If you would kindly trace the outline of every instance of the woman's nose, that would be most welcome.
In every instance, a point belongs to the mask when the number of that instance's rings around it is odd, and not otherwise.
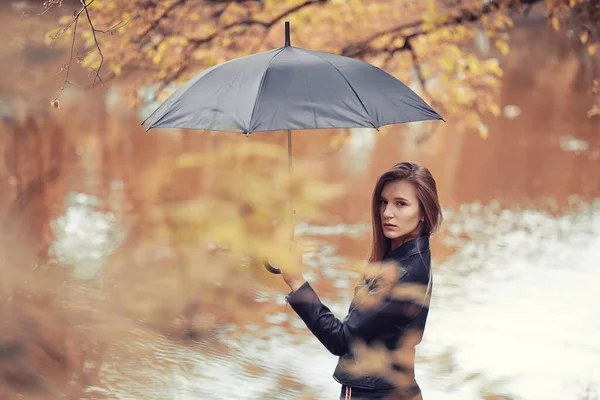
[[[393,217],[393,213],[390,206],[388,205],[386,205],[383,212],[383,216],[386,218],[391,218]]]

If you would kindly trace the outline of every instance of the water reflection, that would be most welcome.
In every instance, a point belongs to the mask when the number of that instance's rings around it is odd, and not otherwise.
[[[350,129],[349,141],[344,150],[343,167],[349,174],[356,175],[365,175],[368,170],[368,166],[372,160],[374,153],[376,143],[379,135],[375,129],[365,128],[358,128],[356,129]]]
[[[107,257],[122,244],[124,236],[123,230],[119,228],[117,217],[113,211],[102,211],[101,209],[106,207],[98,197],[82,193],[72,192],[68,194],[66,212],[53,222],[53,229],[56,234],[56,239],[53,244],[52,249],[53,254],[57,261],[64,264],[73,266],[73,276],[79,279],[90,279],[97,275],[100,271]],[[119,191],[120,185],[115,184],[108,200],[109,209],[119,210]]]
[[[600,201],[582,206],[578,210],[556,218],[537,210],[520,211],[501,209],[495,204],[484,208],[476,206],[464,209],[451,217],[450,229],[453,233],[452,238],[466,236],[452,257],[437,267],[436,294],[432,302],[431,320],[425,354],[440,352],[439,346],[452,349],[457,367],[455,373],[464,376],[473,372],[483,372],[487,377],[506,380],[506,390],[524,399],[554,399],[575,398],[587,379],[600,386],[600,374],[596,362],[600,354],[600,319],[594,308],[595,288],[600,280],[600,271],[596,267],[600,260]],[[466,398],[469,388],[458,385],[459,398]],[[433,384],[432,374],[425,372]]]
[[[578,398],[585,385],[600,386],[597,360],[600,355],[600,316],[595,310],[593,302],[600,276],[600,200],[593,203],[572,202],[576,209],[557,217],[540,210],[503,208],[496,202],[484,207],[477,203],[464,205],[457,210],[446,210],[446,229],[441,239],[444,245],[456,249],[452,255],[435,265],[435,283],[428,329],[419,351],[416,374],[427,399],[476,399],[489,392],[504,393],[526,400]],[[335,399],[340,389],[331,377],[336,361],[307,330],[285,304],[283,293],[274,291],[257,292],[256,303],[277,303],[279,310],[264,317],[266,324],[242,327],[222,326],[215,336],[193,345],[179,344],[165,337],[150,343],[140,340],[136,347],[149,349],[153,356],[135,366],[141,376],[151,377],[152,388],[128,379],[125,383],[118,378],[118,372],[129,369],[121,354],[115,355],[119,362],[106,367],[105,382],[110,391],[122,399],[147,398],[151,393],[153,399],[294,399],[301,393],[312,393],[316,399]],[[357,276],[343,267],[348,260],[340,254],[336,242],[345,235],[356,241],[356,231],[365,224],[354,224],[346,228],[303,225],[296,230],[313,238],[311,250],[304,257],[311,281],[327,280],[334,285],[319,293],[335,314],[343,318],[351,298],[351,287]],[[100,215],[85,208],[94,200],[80,194],[73,196],[69,210],[59,223],[65,235],[57,244],[57,254],[69,254],[69,246],[88,246],[87,251],[73,253],[89,255],[86,264],[103,257],[99,248],[108,244],[114,217],[109,214]],[[85,239],[73,225],[87,223]]]

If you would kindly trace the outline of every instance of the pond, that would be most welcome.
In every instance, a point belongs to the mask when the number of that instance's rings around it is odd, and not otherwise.
[[[570,195],[560,206],[554,197],[523,205],[491,200],[485,204],[475,201],[462,203],[445,209],[444,230],[434,241],[434,288],[430,315],[424,341],[418,348],[417,377],[426,399],[477,399],[488,393],[501,393],[512,399],[585,399],[585,391],[600,387],[600,372],[596,362],[600,356],[600,316],[594,306],[595,289],[600,280],[600,200]],[[149,342],[140,338],[137,346],[151,350],[153,356],[129,366],[118,356],[119,364],[108,364],[104,376],[105,390],[120,399],[152,398],[157,399],[292,399],[307,393],[318,399],[334,399],[340,388],[331,377],[336,361],[305,328],[301,321],[285,303],[284,292],[256,290],[255,301],[277,303],[280,307],[275,314],[264,315],[264,324],[239,327],[223,326],[213,335],[193,344],[179,344],[167,337]],[[318,286],[322,299],[338,317],[343,317],[350,302],[356,274],[345,269],[346,262],[364,257],[368,246],[369,225],[362,214],[356,218],[351,204],[339,211],[339,222],[326,226],[314,226],[301,222],[296,227],[296,235],[308,237],[313,244],[303,260],[308,267],[307,279]],[[80,193],[71,195],[67,212],[55,222],[59,233],[54,249],[67,261],[80,266],[74,270],[83,277],[98,271],[103,257],[119,245],[120,236],[114,236],[117,220],[112,213],[95,210],[95,197]],[[128,368],[136,368],[145,379],[137,381],[119,379],[118,371],[126,372]],[[374,178],[373,172],[358,171],[347,179],[352,183]],[[368,204],[369,191],[365,190],[346,202]],[[118,197],[120,185],[114,183],[112,193]],[[343,162],[343,154],[331,162]],[[282,325],[294,327],[292,333]]]

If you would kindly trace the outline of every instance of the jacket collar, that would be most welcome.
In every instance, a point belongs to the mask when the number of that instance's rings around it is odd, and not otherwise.
[[[425,252],[430,250],[429,239],[430,235],[426,234],[418,237],[407,242],[403,244],[395,249],[385,257],[385,260],[392,259],[396,261],[400,261],[408,258],[414,255]]]

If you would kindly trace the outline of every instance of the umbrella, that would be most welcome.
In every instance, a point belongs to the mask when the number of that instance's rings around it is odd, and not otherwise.
[[[291,171],[292,130],[348,128],[364,127],[377,129],[386,125],[428,120],[444,120],[441,116],[413,91],[395,77],[372,65],[359,60],[324,52],[309,50],[291,45],[289,21],[285,21],[285,46],[235,59],[213,66],[195,76],[174,92],[142,123],[148,130],[154,128],[177,128],[237,132],[248,135],[254,132],[287,130],[289,167]]]

